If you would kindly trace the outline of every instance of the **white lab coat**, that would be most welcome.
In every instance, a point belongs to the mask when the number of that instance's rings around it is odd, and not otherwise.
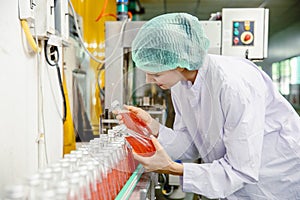
[[[240,58],[211,55],[207,55],[204,64],[199,70],[194,84],[183,80],[171,88],[173,102],[176,115],[173,130],[163,126],[160,127],[159,140],[169,155],[174,159],[195,159],[201,157],[205,164],[184,163],[183,184],[183,190],[203,195],[209,198],[246,199],[258,200],[263,199],[273,200],[278,199],[300,199],[300,118],[289,103],[280,94],[274,87],[269,76],[248,60]]]

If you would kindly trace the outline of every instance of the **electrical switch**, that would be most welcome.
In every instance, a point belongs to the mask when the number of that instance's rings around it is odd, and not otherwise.
[[[252,43],[252,42],[254,38],[252,33],[248,31],[244,32],[241,34],[241,42],[244,44],[248,44]]]

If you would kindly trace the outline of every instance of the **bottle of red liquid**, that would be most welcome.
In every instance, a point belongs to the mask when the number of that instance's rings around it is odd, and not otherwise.
[[[151,137],[151,130],[141,119],[137,117],[136,113],[132,112],[128,110],[123,110],[121,109],[118,101],[114,101],[112,104],[112,108],[113,110],[117,110],[120,115],[122,116],[122,121],[123,119],[124,123],[128,130],[127,132],[129,135],[125,137],[125,138],[132,147],[135,152],[143,156],[152,156],[155,152],[156,150],[154,144],[153,145],[150,135]]]

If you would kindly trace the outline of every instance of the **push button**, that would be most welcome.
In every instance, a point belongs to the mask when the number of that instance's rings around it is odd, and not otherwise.
[[[234,22],[234,28],[238,28],[240,25],[240,23],[238,22]]]
[[[241,36],[241,42],[244,44],[248,44],[252,43],[254,38],[252,33],[248,31],[246,31],[242,33]]]
[[[235,37],[233,41],[236,46],[239,42],[239,38],[237,37]]]
[[[251,40],[251,35],[247,33],[246,35],[245,33],[244,41],[246,41],[246,42],[250,40]]]
[[[247,31],[249,31],[251,26],[250,25],[250,21],[245,21],[244,24],[244,29]]]
[[[236,36],[240,35],[239,34],[239,30],[237,29],[235,29],[233,34]]]

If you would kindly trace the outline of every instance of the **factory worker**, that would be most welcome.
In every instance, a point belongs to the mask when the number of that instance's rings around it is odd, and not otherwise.
[[[135,154],[135,158],[144,166],[147,171],[153,171],[181,175],[183,191],[204,195],[209,198],[222,198],[239,200],[244,199],[258,200],[263,199],[273,200],[280,199],[300,199],[300,118],[291,106],[272,84],[272,80],[252,62],[243,58],[207,54],[209,43],[197,18],[185,13],[172,13],[156,17],[144,24],[138,33],[132,44],[132,58],[138,68],[146,72],[147,81],[156,84],[163,89],[171,89],[172,100],[176,114],[173,129],[161,125],[142,109],[131,106],[126,107],[139,116],[151,129],[154,136],[152,140],[156,147],[156,153],[150,157],[145,157]],[[199,158],[205,163],[183,162],[186,160],[195,160]],[[183,164],[176,163],[177,158],[182,160]],[[119,114],[117,117],[122,124],[122,119]]]

